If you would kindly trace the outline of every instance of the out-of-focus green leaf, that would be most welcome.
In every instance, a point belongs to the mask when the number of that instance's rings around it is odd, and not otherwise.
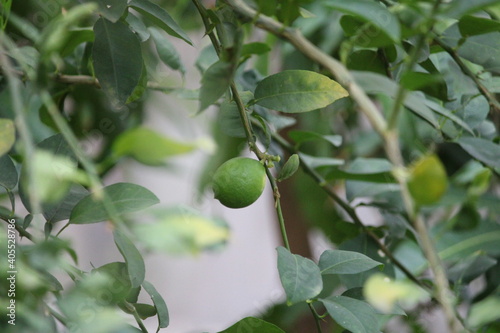
[[[473,13],[481,9],[498,3],[498,0],[477,0],[473,1],[465,0],[456,0],[447,4],[442,11],[442,14],[452,18],[456,18],[457,19],[469,13]]]
[[[323,75],[311,71],[299,70],[287,70],[282,72],[269,76],[258,83],[255,92],[255,104],[279,111],[290,113],[296,113],[312,111],[326,106],[341,98],[348,96],[348,92],[336,82]]]
[[[14,164],[8,155],[0,156],[0,185],[7,189],[12,190],[14,189],[18,182],[18,175],[17,170]]]
[[[148,29],[155,43],[158,54],[162,62],[171,68],[179,71],[184,74],[186,70],[173,44],[166,38],[162,34],[159,30],[152,27],[148,28]]]
[[[496,264],[497,260],[491,257],[485,255],[477,254],[477,253],[465,258],[448,269],[447,275],[450,280],[454,282],[463,283],[468,283],[481,275]]]
[[[314,169],[322,167],[327,167],[343,165],[345,160],[327,157],[318,157],[309,155],[302,153],[297,154],[299,155],[301,161],[306,164],[310,167]]]
[[[349,1],[335,0],[327,0],[324,5],[349,14],[354,15],[372,24],[378,28],[396,43],[399,43],[401,36],[401,29],[397,17],[389,11],[386,7],[379,3],[367,0],[353,0]]]
[[[157,313],[156,308],[153,306],[148,304],[138,303],[133,304],[140,318],[143,319],[143,320],[156,315]]]
[[[200,96],[199,95],[200,103],[199,112],[203,111],[209,106],[216,102],[228,89],[231,81],[234,69],[233,64],[223,61],[217,61],[208,68],[204,73],[201,81]]]
[[[492,295],[484,299],[479,302],[472,305],[469,315],[467,319],[467,323],[470,327],[474,328],[478,328],[482,326],[493,322],[500,319],[500,313],[498,310],[500,306],[500,296],[496,295]]]
[[[4,155],[6,153],[10,150],[13,145],[15,141],[15,130],[14,123],[11,119],[0,118],[0,156]]]
[[[99,6],[99,13],[104,17],[110,21],[114,23],[118,21],[122,16],[127,8],[127,0],[98,0],[97,2]]]
[[[319,294],[323,288],[323,284],[319,267],[312,261],[299,255],[295,255],[291,253],[286,249],[282,247],[278,247],[278,269],[281,282],[287,296],[287,304],[291,305],[300,302],[313,298]]]
[[[117,214],[121,215],[137,211],[151,206],[159,202],[158,198],[151,192],[145,188],[136,184],[126,183],[117,183],[103,188],[103,193],[107,198],[110,204]],[[100,222],[109,219],[110,217],[102,200],[95,198],[93,193],[84,198],[76,205],[72,211],[69,222],[73,224],[87,224]]]
[[[131,129],[121,134],[115,141],[113,145],[113,152],[117,157],[124,156],[130,156],[142,163],[148,165],[160,165],[164,162],[166,158],[173,156],[187,153],[193,151],[196,147],[196,145],[191,143],[184,143],[164,136],[152,130],[140,126],[139,128]]]
[[[218,120],[221,130],[226,134],[232,137],[239,138],[245,138],[246,134],[243,126],[239,111],[235,101],[225,100],[221,105],[219,111]],[[245,105],[253,99],[253,94],[248,91],[240,92],[240,96],[244,104]]]
[[[99,80],[100,85],[109,97],[114,105],[119,106],[124,105],[132,94],[139,83],[142,75],[143,67],[142,50],[137,36],[125,24],[120,21],[113,23],[101,17],[94,25],[95,40],[93,46],[92,57],[96,76]]]
[[[293,140],[299,145],[304,142],[309,141],[321,139],[326,141],[333,145],[333,146],[338,147],[342,144],[342,136],[338,135],[322,135],[318,133],[310,131],[292,130],[288,132],[288,136]]]
[[[473,157],[489,166],[496,168],[500,168],[500,145],[493,143],[492,141],[480,138],[468,137],[463,137],[457,140],[457,142],[463,149]]]
[[[147,27],[141,19],[131,13],[127,13],[126,21],[133,32],[134,31],[138,36],[142,43],[146,41],[150,38],[150,34]]]
[[[478,35],[493,32],[500,31],[500,22],[490,19],[478,17],[470,15],[467,15],[460,19],[458,24],[461,35],[466,37]]]

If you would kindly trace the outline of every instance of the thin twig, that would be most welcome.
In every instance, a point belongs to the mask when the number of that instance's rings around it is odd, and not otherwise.
[[[318,333],[322,333],[322,329],[320,323],[321,318],[314,307],[311,302],[308,302],[308,305],[312,313],[315,320],[316,325]]]

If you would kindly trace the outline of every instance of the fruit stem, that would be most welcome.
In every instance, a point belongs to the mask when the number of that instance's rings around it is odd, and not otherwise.
[[[277,214],[284,245],[287,250],[291,252],[291,251],[287,235],[286,228],[282,211],[280,201],[280,195],[276,180],[272,174],[269,168],[266,168],[266,173],[272,187],[275,203],[275,207]]]

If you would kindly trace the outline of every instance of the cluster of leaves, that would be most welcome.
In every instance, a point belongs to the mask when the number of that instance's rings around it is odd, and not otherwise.
[[[130,313],[144,333],[142,319],[157,315],[159,329],[169,325],[167,305],[151,284],[144,280],[145,265],[135,243],[152,250],[182,253],[218,248],[229,236],[225,222],[203,216],[190,207],[161,208],[147,212],[153,223],[135,224],[133,213],[158,203],[157,197],[147,189],[127,182],[102,187],[101,179],[126,156],[149,166],[162,166],[168,157],[192,151],[201,145],[197,142],[179,142],[142,126],[142,102],[150,89],[193,95],[200,100],[198,112],[217,106],[214,136],[218,149],[206,165],[200,179],[200,192],[210,183],[210,175],[223,161],[240,154],[245,142],[270,167],[269,156],[292,157],[276,164],[278,179],[271,178],[279,208],[278,182],[292,177],[300,203],[297,208],[339,248],[325,251],[316,263],[285,248],[278,248],[278,268],[288,306],[307,305],[320,326],[316,307],[323,308],[338,325],[352,332],[379,332],[390,317],[407,314],[409,326],[419,314],[416,302],[433,302],[435,282],[424,279],[429,268],[428,251],[435,251],[444,265],[456,302],[470,309],[464,323],[468,329],[498,329],[499,318],[494,305],[500,302],[498,285],[500,228],[497,190],[500,165],[498,133],[500,105],[495,94],[500,93],[500,8],[496,1],[414,1],[336,0],[252,1],[254,16],[240,9],[247,4],[238,0],[219,1],[215,7],[207,10],[197,0],[188,10],[199,11],[212,45],[200,51],[196,66],[202,75],[199,92],[171,88],[156,72],[160,63],[184,76],[186,69],[169,39],[175,38],[192,45],[192,41],[164,8],[148,0],[102,0],[80,4],[75,1],[43,7],[47,23],[41,25],[34,20],[42,11],[35,0],[23,5],[2,0],[0,63],[0,148],[0,186],[11,207],[0,207],[0,217],[6,221],[15,217],[17,231],[34,244],[18,246],[19,286],[19,326],[27,331],[56,331],[55,319],[67,326],[94,332],[133,332],[139,329],[123,323],[117,309]],[[65,219],[69,225],[111,222],[115,243],[124,260],[83,272],[77,268],[77,253],[53,231]],[[409,168],[400,168],[385,152],[388,140],[366,124],[352,90],[360,89],[379,105],[381,116],[397,130],[396,145]],[[280,332],[294,325],[278,306],[265,320],[245,318],[223,332]],[[344,87],[328,76],[338,74],[317,66],[327,58],[338,59],[355,81],[355,89],[343,77],[338,78]],[[414,215],[424,217],[436,248],[426,248],[414,223]],[[357,212],[358,207],[375,209],[382,225],[368,228]],[[298,29],[319,48],[304,57],[294,29]],[[282,51],[284,70],[268,76],[274,50]],[[265,42],[251,42],[254,24],[271,31]],[[76,282],[65,291],[54,274],[61,269]],[[77,145],[98,138],[98,147],[91,158]],[[416,210],[408,211],[400,181],[404,178]],[[15,215],[15,196],[19,195],[29,214],[23,218]],[[141,289],[151,296],[152,304],[137,303]],[[470,288],[471,281],[480,279],[485,283],[480,291]],[[291,38],[296,50],[274,37]],[[43,219],[43,237],[37,236],[38,219]],[[332,188],[345,188],[345,199],[339,197]]]

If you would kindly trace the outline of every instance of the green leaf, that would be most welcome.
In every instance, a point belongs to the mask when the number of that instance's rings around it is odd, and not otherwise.
[[[145,266],[144,261],[142,256],[130,239],[120,231],[116,229],[113,234],[115,243],[120,252],[124,258],[127,266],[127,269],[131,284],[132,288],[136,288],[140,286],[143,282],[145,277]]]
[[[126,18],[126,21],[129,25],[131,30],[135,32],[138,36],[142,43],[146,41],[150,38],[150,34],[148,30],[148,28],[141,19],[129,12]]]
[[[323,287],[323,284],[319,267],[312,261],[299,255],[295,255],[291,253],[286,249],[282,247],[278,247],[278,269],[281,282],[287,296],[287,304],[290,305],[311,299],[318,295],[321,291]]]
[[[480,138],[468,137],[461,137],[457,142],[463,149],[473,157],[491,167],[500,168],[500,145],[498,145],[489,140],[484,139]]]
[[[108,20],[114,23],[118,21],[122,16],[127,8],[127,0],[98,0],[99,9],[99,13]]]
[[[0,156],[0,185],[9,190],[13,190],[18,182],[18,175],[17,170],[14,164],[11,159],[8,155]]]
[[[481,9],[498,3],[498,0],[477,0],[473,1],[467,0],[454,0],[447,5],[442,11],[442,14],[452,18],[459,18],[469,13],[473,13]]]
[[[201,82],[200,95],[199,94],[200,103],[199,112],[203,111],[209,106],[216,102],[229,88],[232,79],[234,67],[233,64],[222,61],[217,61],[208,68],[203,74]]]
[[[490,296],[472,305],[467,320],[468,327],[475,328],[479,328],[484,325],[491,323],[500,319],[500,313],[498,310],[500,307],[500,296],[496,295],[490,295]]]
[[[449,119],[467,131],[472,134],[473,132],[472,127],[478,126],[476,123],[480,117],[477,113],[481,114],[481,109],[474,108],[474,112],[468,112],[472,109],[468,105],[473,103],[468,103],[465,107],[463,111],[464,115],[462,119],[454,113],[436,102],[428,99],[424,100],[425,105],[437,113]],[[478,104],[474,103],[474,107]]]
[[[315,132],[309,131],[294,130],[290,130],[287,135],[299,145],[304,142],[316,140],[320,139],[328,142],[334,146],[339,147],[342,143],[342,136],[338,135],[323,135]]]
[[[278,181],[282,181],[289,178],[290,177],[297,171],[300,164],[300,160],[298,155],[293,153],[284,165],[280,171],[277,178]]]
[[[153,306],[148,304],[138,303],[133,304],[140,318],[143,319],[143,320],[156,315],[157,313],[156,308]]]
[[[241,51],[241,57],[248,57],[255,54],[255,55],[259,55],[264,54],[272,50],[271,49],[266,43],[258,42],[251,42],[253,43],[248,43],[243,45]]]
[[[456,264],[449,268],[447,275],[450,280],[455,283],[469,283],[473,280],[486,272],[486,271],[497,264],[497,260],[489,256],[476,253],[471,256],[464,258]]]
[[[153,285],[147,281],[142,282],[142,286],[144,289],[150,296],[153,302],[157,312],[158,322],[158,332],[160,328],[164,328],[168,327],[169,323],[169,315],[167,305],[162,297],[157,291]]]
[[[500,22],[490,19],[468,15],[465,15],[458,23],[459,30],[461,35],[465,37],[478,35],[493,32],[500,31]]]
[[[346,171],[350,178],[359,178],[354,175],[365,176],[369,179],[360,181],[356,180],[350,180],[346,182],[346,196],[350,201],[359,196],[367,197],[391,191],[395,191],[399,190],[399,185],[395,184],[391,175],[392,165],[387,159],[365,158],[356,158],[349,166]],[[381,180],[376,182],[371,182],[374,180]]]
[[[126,183],[117,183],[103,188],[103,193],[116,212],[120,215],[144,209],[153,205],[159,202],[158,198],[151,192],[145,188],[136,184]],[[92,193],[81,200],[74,208],[71,214],[69,222],[73,224],[87,224],[100,222],[109,219],[110,217],[102,200],[96,199]]]
[[[238,108],[235,101],[225,100],[221,105],[219,110],[218,119],[219,124],[222,131],[229,136],[239,138],[245,138],[246,136],[245,130],[243,125],[241,119]],[[243,91],[239,93],[242,100],[245,105],[249,103],[253,98],[253,94],[248,91]]]
[[[14,144],[15,140],[15,128],[14,123],[11,119],[0,118],[0,156],[4,155],[6,153],[11,149]]]
[[[111,304],[117,303],[125,299],[131,290],[131,283],[129,279],[126,264],[122,262],[112,262],[104,265],[92,270],[92,274],[98,275],[103,274],[108,278],[100,283],[99,288],[95,288],[95,286],[82,286],[84,287],[88,287],[90,292],[95,294],[101,301],[109,302]],[[103,297],[103,292],[106,297]]]
[[[124,104],[132,94],[134,90],[139,83],[141,78],[143,67],[142,51],[138,38],[125,24],[120,21],[113,23],[101,17],[94,25],[95,40],[93,46],[92,57],[96,76],[99,80],[101,86],[106,93],[111,99],[113,104],[120,106]]]
[[[94,33],[92,29],[88,28],[75,28],[68,31],[68,37],[60,52],[62,57],[66,57],[70,55],[74,52],[76,47],[85,42],[90,42],[94,41]]]
[[[229,231],[226,223],[221,220],[217,219],[208,218],[193,209],[181,206],[168,209],[159,209],[150,211],[153,218],[152,223],[144,223],[134,226],[134,233],[144,246],[152,250],[165,252],[175,254],[198,253],[202,251],[216,248],[221,245],[225,244],[229,236]]]
[[[219,333],[244,333],[242,332],[249,333],[283,333],[285,332],[276,326],[261,319],[256,318],[252,317],[246,317],[225,330],[218,332]]]
[[[173,44],[157,29],[150,27],[148,29],[155,43],[156,49],[161,61],[165,64],[171,68],[175,70],[179,70],[184,75],[186,70]]]
[[[332,296],[321,300],[330,316],[341,326],[353,333],[377,333],[379,332],[376,313],[374,309],[366,302],[343,296]]]
[[[311,71],[299,70],[287,70],[267,77],[258,83],[255,92],[255,104],[279,111],[290,113],[296,113],[312,111],[326,106],[341,98],[348,96],[348,92],[336,82],[323,75]]]
[[[302,153],[297,154],[299,155],[301,161],[309,166],[314,169],[322,167],[327,167],[343,165],[345,160],[327,157],[320,157],[312,156]]]
[[[351,251],[335,250],[327,250],[322,253],[319,262],[319,267],[321,270],[321,274],[355,274],[369,270],[375,267],[384,265],[368,257],[363,254]]]
[[[393,14],[384,6],[376,2],[368,0],[352,0],[348,1],[336,0],[325,0],[325,5],[345,13],[353,15],[362,19],[367,22],[369,22],[378,28],[391,39],[396,43],[400,43],[401,33],[399,23],[397,17]]]
[[[379,74],[368,72],[363,72],[351,71],[356,81],[367,93],[374,94],[383,94],[395,99],[398,88],[398,84],[394,81],[386,77]],[[425,104],[422,96],[415,92],[409,92],[403,104],[414,113],[421,117],[436,128],[440,128],[433,113]]]
[[[79,201],[89,194],[89,192],[86,188],[79,184],[72,184],[69,189],[65,196],[59,201],[55,203],[48,203],[42,204],[43,215],[48,223],[53,223],[64,220],[69,219],[73,209]]]
[[[193,151],[197,146],[193,144],[180,142],[162,135],[152,130],[142,127],[126,130],[116,139],[113,145],[113,152],[117,157],[124,156],[131,156],[141,163],[154,166],[163,164],[166,158],[173,156],[187,153]]]
[[[192,46],[192,42],[188,36],[165,10],[159,6],[147,0],[130,0],[129,6],[133,8],[145,16],[156,25],[172,36],[179,38],[185,41]]]

